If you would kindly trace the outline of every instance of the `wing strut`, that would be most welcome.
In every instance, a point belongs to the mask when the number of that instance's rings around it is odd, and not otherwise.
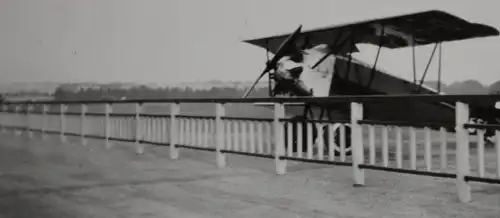
[[[416,74],[417,69],[416,68],[416,59],[415,42],[415,38],[416,37],[412,36],[412,52],[413,68],[413,82],[415,85],[417,81]]]
[[[385,33],[385,27],[383,24],[381,30],[381,35],[379,43],[379,45],[376,56],[374,64],[371,70],[370,79],[366,87],[367,88],[369,88],[370,87],[372,82],[373,82],[374,76],[375,76],[376,68],[380,54],[381,49],[383,44],[383,37]]]
[[[348,79],[350,73],[352,62],[352,54],[348,54],[348,60],[347,64],[345,78],[343,79]],[[356,36],[356,34],[351,34],[352,37],[349,38],[351,38],[350,43],[351,41],[351,48],[355,47],[354,46],[355,41],[354,36]],[[353,30],[354,33],[356,33],[356,30]]]
[[[436,43],[434,47],[428,62],[421,79],[419,84],[418,91],[419,93],[422,86],[424,81],[429,68],[434,56],[439,43]]]
[[[325,60],[328,56],[333,55],[337,48],[338,47],[342,48],[342,46],[349,41],[349,37],[348,37],[344,40],[338,45],[337,44],[337,43],[343,34],[338,34],[334,42],[330,48],[330,51],[326,54],[314,64],[311,68],[314,69]]]
[[[440,41],[439,45],[438,62],[438,86],[437,84],[438,93],[441,93],[441,81],[442,65],[442,44]]]

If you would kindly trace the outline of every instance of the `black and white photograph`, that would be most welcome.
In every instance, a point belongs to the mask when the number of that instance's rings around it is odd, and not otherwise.
[[[499,7],[491,0],[349,0],[0,0],[0,218],[340,218],[500,218],[500,58],[500,22]]]

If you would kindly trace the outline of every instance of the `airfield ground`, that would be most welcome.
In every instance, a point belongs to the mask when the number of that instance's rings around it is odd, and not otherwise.
[[[330,218],[359,217],[467,217],[500,217],[500,186],[473,185],[473,203],[463,204],[458,202],[453,180],[367,171],[367,187],[356,188],[352,187],[350,168],[291,163],[288,168],[289,173],[283,176],[275,176],[273,161],[237,156],[229,156],[229,167],[218,170],[214,165],[214,153],[182,150],[180,161],[168,160],[168,150],[164,147],[148,147],[145,154],[136,156],[132,145],[124,143],[115,144],[111,150],[105,150],[102,141],[90,141],[89,146],[83,147],[76,143],[59,144],[56,137],[44,142],[5,134],[0,136],[0,218],[49,217],[132,217],[253,217],[326,217]]]

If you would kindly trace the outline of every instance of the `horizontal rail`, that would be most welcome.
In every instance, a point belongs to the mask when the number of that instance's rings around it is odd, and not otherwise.
[[[352,162],[336,161],[323,160],[311,159],[302,158],[285,156],[280,156],[279,159],[284,160],[298,161],[308,163],[323,164],[327,165],[344,166],[352,166],[353,164]]]
[[[473,129],[478,129],[485,130],[489,129],[500,130],[500,125],[490,124],[464,124],[464,128]]]
[[[465,176],[465,181],[470,182],[478,182],[492,184],[500,184],[500,179],[488,178],[473,176]]]
[[[411,95],[358,95],[354,96],[348,95],[344,95],[325,97],[292,97],[252,98],[216,98],[212,99],[202,98],[171,98],[149,99],[137,99],[115,100],[99,100],[77,101],[5,101],[1,103],[8,105],[11,104],[91,104],[122,104],[137,103],[141,104],[152,103],[294,103],[301,102],[321,104],[328,103],[348,103],[352,102],[367,103],[400,101],[405,102],[413,101],[434,102],[450,102],[452,103],[458,101],[466,103],[476,102],[493,103],[500,101],[500,95],[434,95],[430,94],[426,95]]]
[[[377,125],[389,126],[406,127],[411,127],[422,128],[426,127],[434,129],[444,127],[450,129],[456,128],[454,123],[439,122],[411,122],[393,121],[373,120],[361,120],[357,122],[360,124]]]
[[[333,120],[325,120],[311,119],[307,119],[307,122],[312,123],[320,124],[327,123],[333,124],[334,123],[350,123],[350,120],[337,119]],[[283,118],[279,120],[283,122],[305,122],[305,120],[303,121],[298,120],[291,118]]]
[[[445,178],[456,178],[457,176],[456,174],[440,172],[432,172],[416,170],[408,169],[394,168],[379,166],[373,165],[364,164],[360,165],[360,168],[365,169],[377,170],[381,171],[392,172],[400,173],[404,174],[417,175],[427,176]]]

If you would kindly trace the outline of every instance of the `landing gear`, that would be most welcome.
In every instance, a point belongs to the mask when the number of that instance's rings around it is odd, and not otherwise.
[[[290,121],[285,124],[284,133],[285,140],[284,141],[286,150],[291,145],[293,154],[300,151],[307,153],[308,151],[308,128],[311,128],[312,143],[312,147],[315,151],[321,140],[323,141],[324,149],[324,154],[329,154],[329,148],[331,145],[335,156],[342,156],[342,152],[346,156],[350,156],[352,152],[351,149],[351,143],[350,139],[351,133],[351,129],[349,124],[345,124],[335,123],[336,124],[326,123],[322,124],[321,129],[322,137],[319,137],[317,124],[307,125],[307,119],[303,116],[294,116]],[[292,123],[291,133],[288,127],[288,123]],[[329,130],[328,125],[331,125],[332,134],[329,134]],[[302,140],[300,140],[299,135],[301,135]],[[344,145],[344,149],[342,149],[342,145]]]
[[[323,127],[323,137],[325,148],[325,153],[328,152],[329,147],[327,146],[333,146],[334,155],[337,156],[342,156],[343,152],[345,156],[349,156],[352,154],[351,143],[350,136],[351,138],[351,129],[350,124],[343,124],[337,123],[332,125],[333,132],[332,137],[333,135],[333,143],[330,143],[330,139],[328,131],[328,127],[326,126]],[[342,143],[344,143],[344,148],[342,151]],[[319,137],[318,140],[320,140]]]
[[[487,146],[488,145],[494,145],[495,143],[493,139],[492,139],[495,134],[495,132],[492,128],[488,129],[484,132],[483,139]],[[487,121],[480,118],[470,118],[469,121],[469,123],[474,124],[494,124]],[[478,133],[478,129],[468,129],[469,134],[472,135],[477,135]],[[493,123],[495,124],[497,123]]]

